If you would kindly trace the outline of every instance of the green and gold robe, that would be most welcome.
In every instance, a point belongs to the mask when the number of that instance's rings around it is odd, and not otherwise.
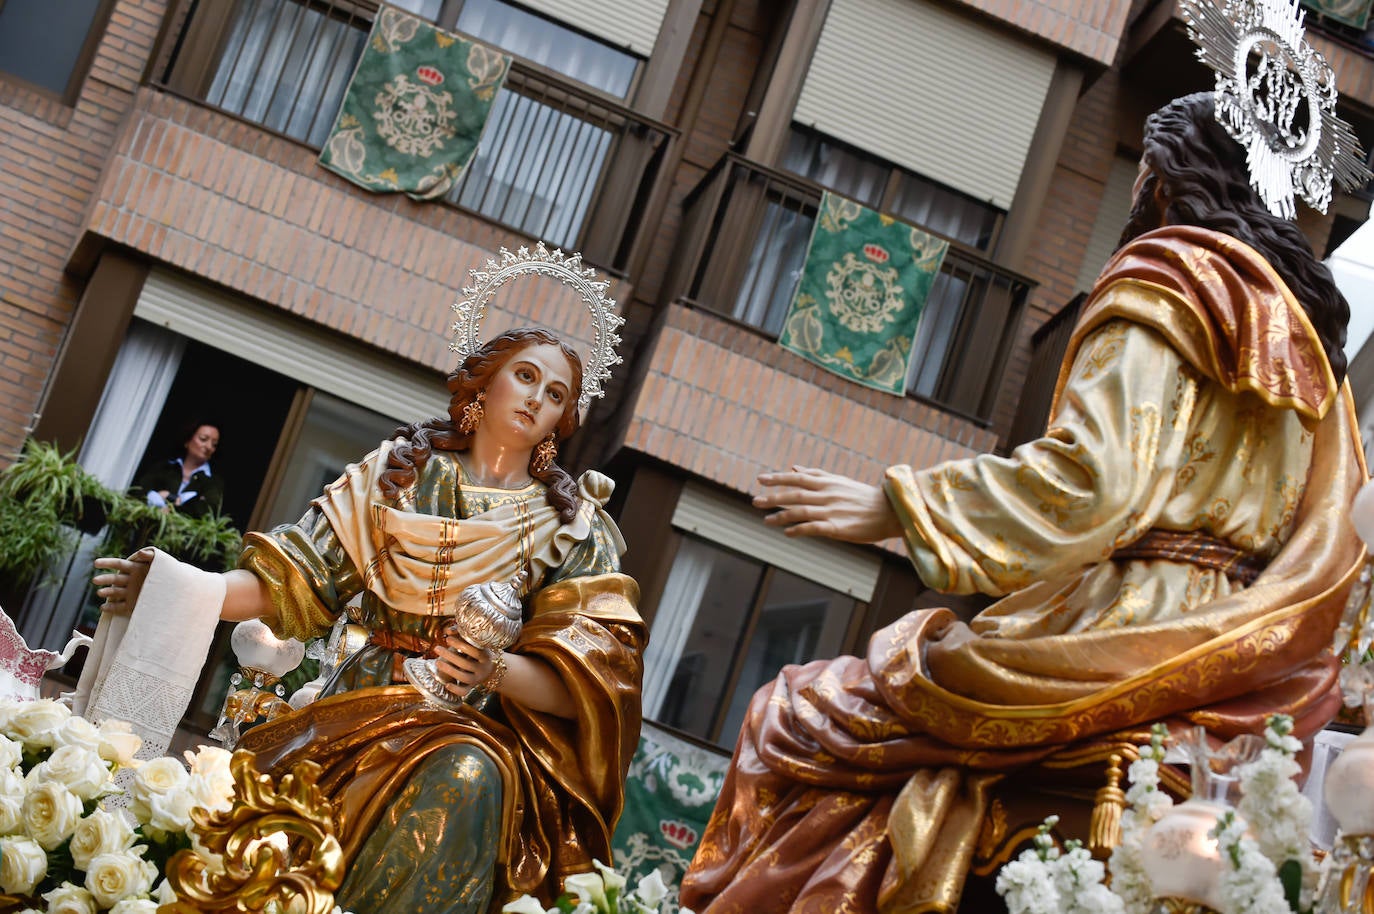
[[[277,634],[307,638],[327,631],[353,598],[362,595],[355,616],[371,629],[426,640],[435,639],[467,584],[510,579],[518,567],[532,569],[534,582],[521,635],[510,651],[538,657],[560,673],[579,711],[572,720],[532,711],[496,695],[483,711],[448,712],[425,707],[412,686],[392,684],[393,650],[372,642],[342,666],[319,700],[300,711],[248,732],[242,746],[255,752],[261,769],[279,774],[303,758],[323,765],[322,784],[334,802],[349,872],[338,901],[356,914],[424,911],[469,914],[491,910],[524,892],[552,901],[567,875],[592,869],[592,859],[610,860],[610,837],[623,802],[623,780],[638,739],[644,627],[636,611],[637,586],[618,570],[623,541],[602,508],[613,485],[592,471],[579,481],[580,508],[574,521],[562,524],[538,481],[517,490],[482,488],[469,483],[455,454],[435,450],[414,484],[394,498],[382,498],[377,482],[392,444],[388,442],[328,487],[299,523],[248,537],[240,564],[266,580],[275,601]]]

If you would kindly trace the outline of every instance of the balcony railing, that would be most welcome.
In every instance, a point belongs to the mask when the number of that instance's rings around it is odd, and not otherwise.
[[[1036,330],[1031,339],[1030,364],[1008,441],[1012,447],[1042,435],[1045,430],[1061,365],[1087,293],[1079,293]]]
[[[734,154],[727,154],[686,198],[677,271],[667,279],[671,296],[725,315],[776,338],[799,281],[823,189],[810,181],[760,166]],[[985,424],[991,415],[1004,368],[1014,342],[1032,280],[1001,268],[971,249],[953,241],[928,296],[915,335],[908,393]]]
[[[677,132],[599,93],[516,59],[494,104],[480,144],[463,178],[445,201],[550,244],[582,251],[590,261],[623,276],[637,260],[649,234],[638,230],[657,197],[664,193],[664,165]],[[158,84],[166,88],[319,150],[325,141],[371,26],[371,13],[358,4],[336,0],[231,0],[217,3],[191,3]]]

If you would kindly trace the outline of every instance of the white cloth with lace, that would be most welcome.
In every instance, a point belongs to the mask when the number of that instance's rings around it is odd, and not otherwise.
[[[190,702],[210,648],[225,595],[224,577],[181,562],[157,550],[132,615],[103,613],[72,704],[73,711],[95,723],[108,718],[127,721],[144,742],[136,757],[146,760],[164,755]]]

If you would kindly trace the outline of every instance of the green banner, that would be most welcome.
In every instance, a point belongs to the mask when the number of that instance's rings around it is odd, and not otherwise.
[[[1302,0],[1302,5],[1312,11],[1332,20],[1363,30],[1367,27],[1371,9],[1371,0]]]
[[[712,751],[698,746],[644,721],[639,745],[627,776],[624,808],[613,838],[614,868],[628,879],[631,887],[656,868],[671,892],[666,911],[677,911],[677,891],[715,805],[731,757],[723,750]]]
[[[949,244],[919,229],[829,192],[824,192],[797,290],[784,323],[778,344],[847,379],[897,395],[904,395],[915,330],[923,307]]]
[[[508,72],[510,58],[485,46],[442,31],[431,24],[393,7],[381,6],[319,160],[322,165],[373,192],[403,192],[419,200],[440,198],[453,187],[474,153],[496,96]]]

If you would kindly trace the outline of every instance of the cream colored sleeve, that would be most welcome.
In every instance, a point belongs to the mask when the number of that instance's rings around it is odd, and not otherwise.
[[[930,587],[947,592],[1003,595],[1038,580],[1052,579],[1106,559],[1118,546],[1131,542],[1154,524],[1170,495],[1196,401],[1198,377],[1158,333],[1135,323],[1113,320],[1083,340],[1055,416],[1045,436],[1018,447],[1008,458],[986,455],[919,470],[903,465],[888,469],[884,487],[901,520],[909,553],[920,576]]]

